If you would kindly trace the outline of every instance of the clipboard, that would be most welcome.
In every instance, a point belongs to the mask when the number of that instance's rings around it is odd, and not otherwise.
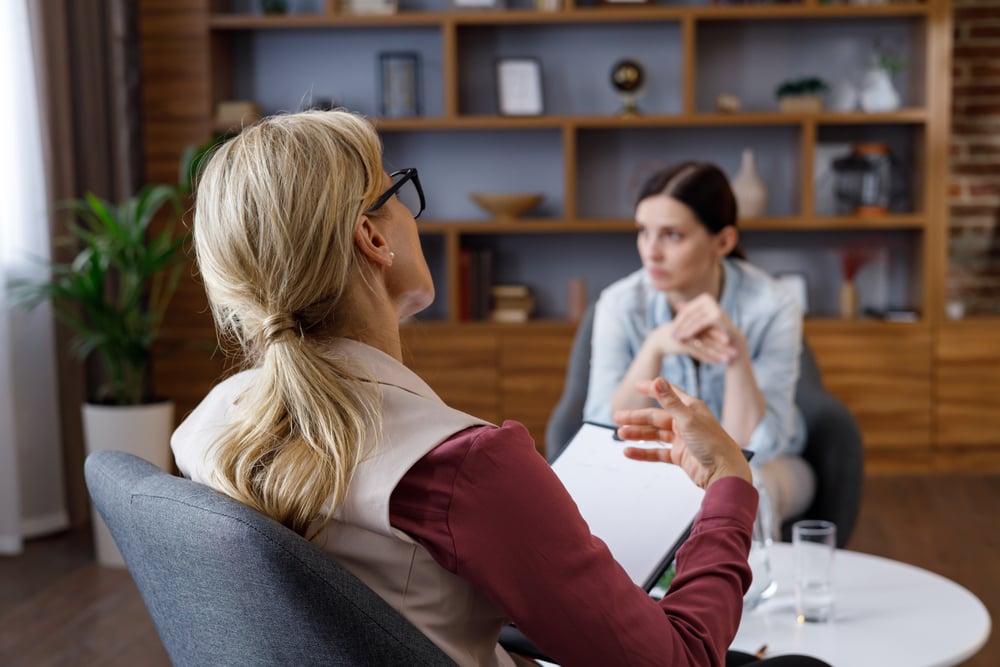
[[[616,437],[616,428],[586,421],[552,464],[552,468],[572,497],[593,534],[602,540],[635,583],[648,592],[652,590],[673,561],[677,551],[689,535],[705,494],[679,466],[638,461],[626,458],[622,450],[627,446],[643,446],[642,442],[625,442]]]
[[[701,507],[704,493],[679,466],[627,459],[622,450],[627,446],[644,446],[641,442],[625,441],[617,437],[617,427],[586,421],[552,463],[552,468],[572,497],[593,534],[602,540],[633,581],[649,594],[673,562],[677,552],[689,535]],[[550,658],[512,624],[501,629],[499,643],[506,649],[528,657],[551,662]],[[749,462],[754,453],[744,449],[743,453]],[[650,447],[664,444],[648,443]]]

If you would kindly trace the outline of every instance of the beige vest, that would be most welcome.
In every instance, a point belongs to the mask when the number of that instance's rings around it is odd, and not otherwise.
[[[383,400],[383,431],[381,441],[369,449],[371,453],[355,472],[344,502],[335,514],[335,520],[313,540],[414,624],[460,665],[491,665],[514,666],[511,657],[496,643],[500,629],[507,621],[501,610],[463,580],[440,567],[422,546],[389,525],[389,497],[400,479],[424,455],[459,430],[485,422],[450,408],[417,376],[386,354],[355,341],[341,339],[336,346],[373,373],[380,383]],[[171,442],[179,469],[184,475],[205,484],[211,463],[205,461],[205,452],[224,427],[226,411],[258,371],[250,369],[220,383],[176,430]]]

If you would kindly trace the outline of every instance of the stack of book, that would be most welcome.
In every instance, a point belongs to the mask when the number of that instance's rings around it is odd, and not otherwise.
[[[528,321],[534,309],[535,302],[529,286],[520,284],[512,284],[510,285],[496,285],[491,288],[492,303],[491,320],[497,322],[505,322],[518,323]]]

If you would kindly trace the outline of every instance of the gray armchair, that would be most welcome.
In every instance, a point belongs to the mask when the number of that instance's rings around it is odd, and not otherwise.
[[[813,503],[801,518],[823,519],[835,522],[838,527],[838,547],[846,545],[854,529],[860,507],[863,478],[863,444],[860,431],[852,415],[843,404],[823,387],[818,367],[809,346],[803,341],[800,375],[796,389],[796,402],[804,416],[808,433],[803,457],[812,466],[817,478],[817,488]],[[551,416],[546,428],[546,454],[549,461],[553,460],[581,425],[588,384],[594,308],[591,304],[579,323],[569,359],[563,393]],[[792,519],[781,526],[784,539],[789,539]]]
[[[449,657],[363,583],[341,567],[324,552],[282,525],[203,485],[168,474],[140,458],[118,451],[96,451],[88,456],[85,466],[86,483],[96,507],[107,523],[142,596],[174,666],[234,665],[264,666],[309,665],[432,666],[455,665]]]

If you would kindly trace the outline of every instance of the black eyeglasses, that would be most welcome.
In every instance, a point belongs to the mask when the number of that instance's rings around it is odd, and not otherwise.
[[[400,201],[408,208],[415,219],[419,217],[425,207],[425,199],[416,168],[407,168],[390,173],[390,177],[394,182],[392,186],[386,190],[365,213],[371,213],[385,205],[394,194]],[[405,187],[408,183],[412,183],[412,187]]]

